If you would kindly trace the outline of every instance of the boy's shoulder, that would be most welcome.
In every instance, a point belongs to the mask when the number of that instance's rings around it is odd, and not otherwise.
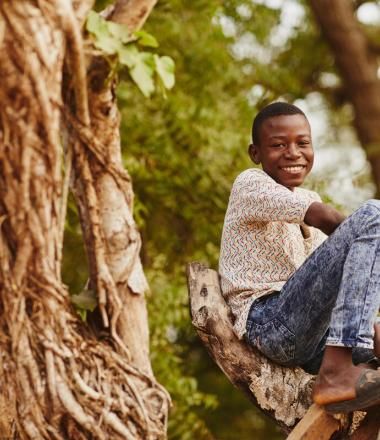
[[[243,171],[238,175],[236,179],[248,177],[266,178],[264,177],[270,178],[268,174],[260,168],[255,168],[251,167],[253,168],[249,168]]]
[[[276,195],[289,194],[289,190],[275,181],[264,170],[257,168],[249,168],[240,173],[236,178],[233,185],[233,191],[252,190]],[[321,197],[314,191],[298,186],[292,194],[297,196],[303,199],[317,201],[321,202]]]
[[[268,181],[266,182],[272,181],[272,178],[266,173],[261,169],[257,168],[249,168],[240,173],[236,178],[234,182],[234,185],[238,185],[243,183],[254,182],[260,182]]]
[[[322,201],[320,195],[316,192],[305,188],[299,187],[297,187],[296,190],[297,193],[302,196],[306,198],[311,200],[320,202]]]

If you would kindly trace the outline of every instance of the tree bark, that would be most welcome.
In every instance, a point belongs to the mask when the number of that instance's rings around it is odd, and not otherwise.
[[[380,407],[376,407],[369,410],[365,416],[360,422],[359,426],[354,426],[355,428],[352,433],[350,439],[353,440],[380,440]]]
[[[157,0],[120,0],[116,2],[111,15],[109,19],[115,22],[122,24],[127,25],[130,31],[133,32],[140,29],[149,15],[153,8],[157,2]]]
[[[84,52],[81,31],[81,26],[92,1],[41,0],[37,3],[30,0],[0,2],[0,100],[0,258],[0,408],[7,407],[10,413],[1,419],[1,426],[7,434],[25,439],[33,438],[80,439],[157,439],[165,436],[169,399],[167,393],[152,377],[149,361],[146,312],[143,294],[146,285],[138,255],[140,241],[132,216],[132,190],[129,177],[121,165],[118,131],[118,115],[111,86],[95,97],[96,105],[90,113]],[[104,324],[109,325],[111,338],[99,341],[78,318],[72,307],[66,287],[62,284],[60,274],[64,218],[71,159],[74,169],[74,180],[90,257],[91,282],[97,291]],[[132,335],[119,336],[118,320],[122,306],[121,292],[129,295],[126,301],[139,317],[135,321],[127,314]],[[62,175],[61,123],[63,114],[66,127],[66,171]],[[62,94],[63,70],[67,87]],[[138,346],[144,356],[138,357]]]
[[[337,67],[341,74],[347,95],[354,108],[355,118],[354,122],[359,139],[366,153],[371,166],[374,180],[377,190],[377,196],[380,196],[380,82],[378,78],[378,61],[375,53],[371,51],[370,45],[355,16],[353,1],[341,0],[310,0],[310,4],[320,28],[334,55]]]

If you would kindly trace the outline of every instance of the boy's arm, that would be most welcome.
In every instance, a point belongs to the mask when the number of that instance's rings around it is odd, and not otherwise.
[[[319,202],[313,202],[309,207],[305,215],[304,221],[307,225],[312,226],[319,229],[323,232],[328,235],[332,234],[337,227],[342,223],[345,218],[346,217],[332,207],[323,203]]]

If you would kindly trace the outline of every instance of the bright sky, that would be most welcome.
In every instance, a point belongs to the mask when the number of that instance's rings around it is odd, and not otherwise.
[[[360,6],[357,12],[357,16],[359,20],[363,23],[376,25],[380,24],[380,6],[379,4],[371,3],[364,3],[364,4]]]

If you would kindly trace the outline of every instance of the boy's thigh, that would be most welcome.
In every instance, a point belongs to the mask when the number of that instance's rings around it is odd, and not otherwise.
[[[267,357],[273,361],[280,364],[289,366],[294,364],[296,341],[296,337],[281,320],[277,318],[274,312],[278,301],[279,294],[277,292],[260,299],[252,305],[248,315],[246,333],[246,338],[249,344],[257,348]]]
[[[322,329],[316,328],[309,331],[310,327],[306,317],[301,312],[297,313],[298,320],[288,318],[294,314],[295,310],[290,311],[291,305],[282,301],[282,295],[279,291],[260,299],[252,305],[247,319],[246,338],[251,345],[257,348],[267,357],[275,362],[285,366],[301,366],[317,356],[323,351],[329,321]]]

